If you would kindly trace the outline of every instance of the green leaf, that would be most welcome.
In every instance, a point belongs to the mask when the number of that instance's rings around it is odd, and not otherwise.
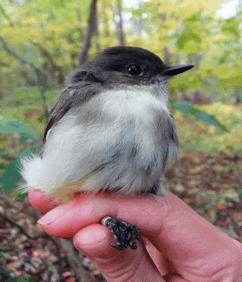
[[[185,36],[181,36],[177,41],[178,42],[176,42],[179,49],[183,49],[187,41],[186,37]]]
[[[189,144],[184,144],[184,149],[188,150],[191,149],[201,149],[201,145],[195,144],[197,143],[191,144],[187,143]]]
[[[27,150],[23,150],[19,152],[19,157],[27,157],[32,156],[33,153],[31,151]]]
[[[174,99],[169,99],[169,103],[172,104],[170,103],[174,103],[178,100]]]
[[[48,267],[46,271],[52,272],[56,270],[56,267],[55,266],[51,266],[49,267]]]
[[[201,111],[191,106],[193,105],[189,102],[184,102],[180,103],[176,102],[172,102],[171,105],[173,107],[177,109],[186,114],[190,114],[196,117],[197,118],[202,120],[210,124],[220,128],[220,129],[224,131],[229,132],[225,125],[224,125],[217,120],[214,116],[208,114],[204,111]]]
[[[17,160],[13,161],[6,166],[3,174],[1,178],[3,189],[6,195],[8,195],[15,186],[22,178],[22,177],[19,171],[20,165],[20,160]]]
[[[18,139],[21,144],[25,143],[31,136],[29,133],[24,132],[23,131]]]
[[[4,268],[0,267],[0,273],[6,276],[10,276],[10,275]]]
[[[19,198],[17,199],[23,200],[27,198],[28,196],[28,192],[22,193],[19,192],[21,191],[17,191],[16,195],[14,195],[14,199]],[[13,193],[11,193],[11,197],[13,197]]]
[[[203,111],[200,111],[194,108],[192,109],[191,109],[190,113],[199,119],[200,119],[208,123],[209,124],[213,125],[220,128],[220,129],[224,131],[229,132],[229,130],[224,126],[226,125],[221,124],[214,116],[210,115]]]
[[[173,107],[181,111],[186,114],[188,114],[190,111],[192,107],[192,104],[189,102],[184,102],[180,103],[176,102],[172,102],[171,105]]]
[[[6,166],[4,163],[0,163],[0,170],[3,170]]]
[[[188,33],[187,32],[187,37],[188,41],[193,41],[197,43],[201,43],[202,41],[199,35],[191,31]]]
[[[221,65],[225,63],[227,58],[227,55],[226,54],[224,55],[220,58],[219,63]]]
[[[37,132],[35,131],[33,131],[27,127],[24,123],[19,120],[17,120],[7,116],[2,116],[1,119],[2,124],[0,126],[0,132],[5,132],[14,133],[16,132],[28,134],[30,136],[36,136],[37,134]]]
[[[193,15],[188,18],[187,17],[187,21],[191,22],[195,22],[199,21],[200,17],[198,16],[201,16],[197,13],[193,13],[195,14],[191,14]]]
[[[223,27],[222,26],[222,31],[225,32],[231,33],[232,35],[238,38],[240,37],[240,34],[239,29],[234,26],[230,26],[226,25]]]
[[[18,94],[24,92],[28,92],[28,91],[33,89],[35,87],[18,87],[16,90],[16,94]]]
[[[184,32],[179,38],[176,43],[177,43],[178,48],[180,49],[184,49],[185,45],[190,42],[192,41],[198,43],[198,44],[202,42],[202,41],[199,35],[194,32],[191,30],[185,30]]]

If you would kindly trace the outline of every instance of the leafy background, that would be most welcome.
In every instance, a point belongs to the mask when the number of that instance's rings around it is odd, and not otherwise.
[[[44,233],[36,222],[41,215],[31,207],[25,194],[19,194],[19,188],[22,182],[19,172],[19,157],[40,151],[44,126],[49,112],[57,94],[64,85],[65,78],[79,63],[79,54],[83,55],[82,60],[91,58],[103,48],[118,45],[126,45],[142,47],[153,52],[170,64],[188,63],[196,65],[194,69],[171,80],[169,86],[171,109],[176,120],[180,145],[180,156],[175,165],[172,163],[167,165],[164,180],[166,186],[210,222],[237,240],[242,241],[242,152],[241,148],[242,138],[242,72],[241,68],[242,58],[241,30],[242,10],[239,1],[234,15],[227,18],[218,16],[218,11],[223,5],[222,1],[212,1],[206,0],[194,3],[192,0],[136,1],[136,5],[128,7],[120,0],[97,0],[95,17],[89,18],[94,0],[2,0],[0,4],[0,97],[1,101],[0,120],[0,153],[1,199],[0,236],[1,240],[0,253],[0,261],[3,266],[0,270],[1,277],[15,281],[83,281],[70,260],[70,253],[79,260],[84,274],[94,281],[103,281],[102,276],[87,258],[76,254],[67,242],[51,238]],[[89,44],[86,40],[91,35]]]

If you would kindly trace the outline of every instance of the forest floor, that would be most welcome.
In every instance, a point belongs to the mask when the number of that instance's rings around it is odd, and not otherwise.
[[[167,164],[164,180],[164,185],[171,191],[187,203],[191,207],[203,217],[232,237],[237,240],[242,241],[242,157],[232,158],[222,153],[211,153],[191,152],[184,155],[174,164]],[[54,240],[45,234],[40,225],[36,223],[42,215],[32,207],[27,198],[23,201],[18,199],[14,201],[7,197],[0,190],[0,264],[3,268],[0,267],[0,281],[10,281],[9,275],[11,272],[11,278],[15,277],[15,281],[60,281],[59,274],[61,273],[62,279],[61,281],[74,282],[73,274],[67,256],[67,252],[59,247],[58,240]],[[85,257],[80,255],[80,261],[83,267],[90,275],[92,281],[105,281],[100,273],[90,261]],[[23,275],[25,280],[19,280]]]

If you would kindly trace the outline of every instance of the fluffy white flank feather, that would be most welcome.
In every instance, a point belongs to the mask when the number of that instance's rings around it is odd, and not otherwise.
[[[42,151],[42,156],[38,156],[26,157],[21,160],[22,166],[21,173],[27,185],[22,190],[23,192],[27,191],[32,187],[46,192],[60,198],[66,202],[73,198],[68,194],[81,188],[84,191],[98,192],[102,184],[105,185],[105,176],[101,176],[99,171],[93,172],[99,163],[109,154],[111,155],[110,148],[114,148],[118,146],[125,148],[131,144],[135,138],[139,138],[140,153],[140,162],[145,163],[153,160],[153,158],[159,158],[154,147],[154,142],[152,138],[152,117],[149,113],[153,108],[169,114],[166,95],[158,98],[153,95],[146,89],[139,89],[135,88],[135,90],[113,90],[102,93],[99,97],[103,113],[110,117],[111,123],[94,124],[87,127],[77,122],[77,115],[70,111],[56,124],[52,127]],[[126,120],[136,120],[133,132],[128,131]],[[132,193],[140,192],[132,188],[120,192],[127,195],[133,189]],[[170,153],[172,154],[175,149],[175,144],[170,144]],[[127,183],[132,183],[130,178],[126,178]],[[132,176],[137,178],[134,171]]]

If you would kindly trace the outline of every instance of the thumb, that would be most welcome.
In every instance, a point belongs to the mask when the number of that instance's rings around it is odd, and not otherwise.
[[[73,238],[74,245],[80,253],[86,255],[97,267],[108,282],[137,281],[165,281],[160,274],[142,245],[138,242],[138,247],[135,251],[128,248],[122,251],[115,249],[108,243],[115,244],[115,242],[107,227],[99,224],[93,224],[81,229]]]

